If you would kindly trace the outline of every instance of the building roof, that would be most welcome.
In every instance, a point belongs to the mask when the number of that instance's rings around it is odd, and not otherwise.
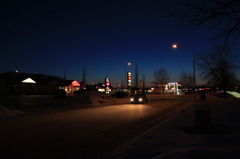
[[[0,74],[0,79],[6,80],[5,81],[6,83],[11,84],[19,84],[23,81],[29,78],[30,78],[34,81],[39,84],[43,84],[53,80],[55,80],[59,82],[60,83],[58,84],[63,83],[68,80],[66,80],[60,77],[47,75],[41,74],[22,73],[20,72],[7,72]]]

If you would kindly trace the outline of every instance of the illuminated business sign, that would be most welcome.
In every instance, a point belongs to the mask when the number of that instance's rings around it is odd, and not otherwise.
[[[22,83],[37,83],[35,81],[30,78],[28,78],[24,80],[23,79]]]
[[[110,87],[110,81],[108,77],[105,79],[105,93],[108,94],[109,94],[111,90]]]
[[[107,79],[106,77],[105,82],[106,87],[109,87],[110,85],[110,81],[108,77]]]
[[[73,81],[71,84],[71,86],[76,87],[81,85],[77,82],[77,81]]]
[[[127,83],[130,88],[132,81],[131,72],[127,72]]]

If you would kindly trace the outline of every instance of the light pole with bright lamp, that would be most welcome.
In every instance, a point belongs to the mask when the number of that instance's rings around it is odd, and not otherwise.
[[[125,63],[125,70],[124,75],[125,73],[124,78],[124,83],[123,84],[125,88],[125,85],[127,89],[127,77],[126,79],[127,73],[127,65],[128,67],[132,65],[131,61],[130,63],[129,61],[126,65]],[[126,85],[125,83],[126,81]]]
[[[196,81],[195,76],[195,56],[193,52],[190,48],[185,45],[173,44],[172,47],[173,48],[175,49],[179,47],[183,47],[187,49],[191,54],[192,55],[193,69],[193,87],[195,93],[195,85]]]

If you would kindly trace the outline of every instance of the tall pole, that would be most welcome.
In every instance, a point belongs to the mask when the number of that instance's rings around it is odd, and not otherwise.
[[[126,85],[125,86],[126,80],[126,75],[127,73],[126,68],[126,64],[124,65],[125,67],[124,77],[123,84],[123,89],[124,89]]]
[[[125,64],[125,69],[124,76],[123,89],[124,87],[127,88],[127,83],[128,85],[127,81],[127,77],[126,79],[127,75],[127,66],[131,66],[132,63],[131,62],[127,62],[129,63]]]
[[[190,52],[192,56],[193,68],[193,88],[195,93],[195,89],[196,85],[194,84],[196,84],[195,73],[195,57],[193,51],[188,47],[184,45],[181,45],[184,47]]]
[[[195,93],[196,82],[195,73],[195,56],[192,50],[192,48],[191,50],[188,46],[184,45],[174,44],[171,46],[174,48],[176,48],[180,46],[186,48],[189,52],[189,54],[190,52],[192,56],[193,70],[193,87]]]

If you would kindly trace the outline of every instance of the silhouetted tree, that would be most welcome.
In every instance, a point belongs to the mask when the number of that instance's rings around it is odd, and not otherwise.
[[[204,52],[203,53],[199,58],[198,65],[200,69],[203,76],[203,79],[207,79],[208,80],[208,84],[214,84],[219,87],[219,89],[223,90],[226,98],[226,93],[227,89],[233,82],[236,79],[235,72],[234,72],[237,66],[235,62],[234,61],[234,57],[232,53],[232,49],[228,46],[224,45],[217,45],[212,48]]]
[[[63,76],[64,79],[68,78],[67,77],[66,73],[67,75],[66,71],[64,71]]]
[[[146,78],[144,74],[142,74],[142,86],[143,90],[145,90],[146,84]]]
[[[139,85],[139,72],[138,65],[136,65],[135,70],[135,80],[134,78],[135,84],[135,89],[138,89]]]
[[[83,68],[82,77],[82,82],[81,83],[82,85],[81,86],[83,90],[86,84],[86,75],[85,68]]]
[[[125,79],[122,79],[121,82],[121,87],[123,91],[124,88],[124,83]]]
[[[183,86],[184,87],[188,88],[189,90],[191,86],[192,88],[193,84],[193,75],[190,73],[182,72],[179,77],[180,81],[180,82]]]
[[[166,69],[162,68],[160,68],[160,69],[154,72],[153,76],[155,81],[154,82],[155,84],[160,85],[162,89],[162,94],[164,89],[164,84],[167,84],[169,82],[170,76]]]
[[[240,33],[240,1],[238,0],[181,0],[180,3],[187,8],[174,15],[179,17],[190,25],[195,26],[197,26],[205,24],[210,24],[212,29],[217,30],[218,30],[216,34],[211,36],[210,39],[216,39],[223,38],[227,41],[231,38],[235,40],[235,38],[239,37]]]

